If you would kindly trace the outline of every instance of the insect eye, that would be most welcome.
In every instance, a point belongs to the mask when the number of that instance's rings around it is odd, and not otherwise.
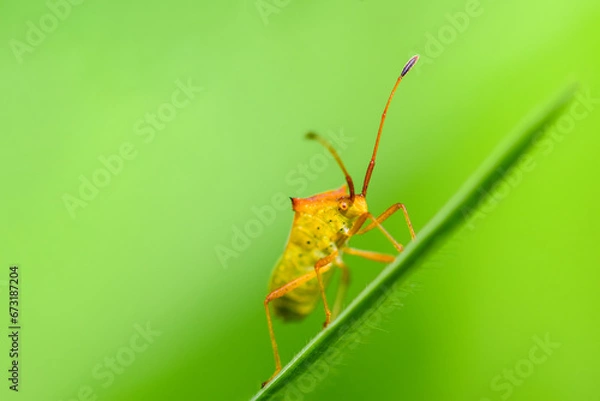
[[[348,205],[345,201],[342,201],[341,203],[340,201],[339,208],[344,211],[348,209]]]

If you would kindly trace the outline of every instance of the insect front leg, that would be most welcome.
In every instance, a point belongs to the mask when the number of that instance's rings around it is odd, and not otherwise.
[[[356,233],[359,234],[363,234],[369,231],[374,228],[379,224],[383,222],[397,211],[401,209],[403,212],[412,239],[416,239],[416,236],[405,205],[401,203],[397,203],[391,206],[378,217],[371,223],[367,227],[363,228]]]
[[[406,207],[402,203],[397,203],[390,207],[378,217],[376,218],[370,213],[365,213],[365,215],[373,221],[370,224],[356,232],[357,235],[363,234],[371,230],[376,227],[382,232],[399,252],[402,252],[404,248],[400,243],[396,241],[382,225],[381,223],[389,218],[393,214],[399,210],[403,210],[407,225],[409,229],[412,239],[416,238]]]

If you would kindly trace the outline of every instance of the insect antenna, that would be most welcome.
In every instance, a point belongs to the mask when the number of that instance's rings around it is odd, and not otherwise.
[[[316,140],[320,142],[326,149],[328,149],[342,170],[345,176],[346,181],[349,189],[350,197],[350,202],[354,202],[355,192],[353,181],[337,152],[329,142],[321,136],[313,132],[306,133],[306,139]]]
[[[402,79],[410,70],[414,66],[418,60],[419,56],[415,55],[406,63],[391,92],[384,109],[381,119],[373,152],[372,157],[368,166],[365,177],[362,190],[362,196],[366,196],[367,188],[375,165],[375,161],[379,145],[380,139],[384,124],[388,108],[394,95],[396,90]]]

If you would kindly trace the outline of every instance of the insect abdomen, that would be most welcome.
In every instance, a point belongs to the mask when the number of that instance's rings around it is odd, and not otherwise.
[[[275,315],[280,317],[285,320],[299,320],[311,313],[320,299],[320,292],[317,279],[313,278],[281,297],[272,301]],[[284,254],[282,258],[277,265],[271,279],[270,288],[272,290],[279,288],[296,278],[308,273],[314,269],[314,263],[301,266],[297,265]],[[333,269],[321,274],[325,286],[328,283]]]
[[[336,249],[335,238],[339,236],[339,230],[337,221],[330,225],[328,220],[324,222],[323,219],[301,214],[296,217],[288,243],[284,253],[276,265],[272,275],[269,289],[273,291],[301,276],[312,272],[317,261],[330,254]],[[285,320],[298,320],[303,318],[313,310],[320,299],[320,291],[317,279],[314,278],[289,292],[283,296],[272,301],[275,314]],[[334,269],[330,269],[322,274],[323,283],[326,287]]]

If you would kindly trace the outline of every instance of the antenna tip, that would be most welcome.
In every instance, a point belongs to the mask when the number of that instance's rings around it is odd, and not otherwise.
[[[317,134],[311,131],[312,132],[307,132],[305,136],[307,140],[308,139],[315,139],[317,138]]]
[[[414,55],[406,64],[403,69],[401,73],[401,77],[404,77],[417,62],[419,58],[419,55]]]

